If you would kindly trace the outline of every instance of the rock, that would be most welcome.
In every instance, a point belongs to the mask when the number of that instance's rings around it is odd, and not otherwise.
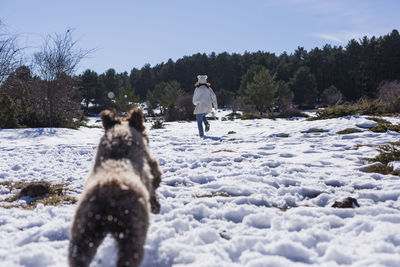
[[[20,197],[26,197],[24,196],[31,197],[35,197],[44,196],[50,193],[50,184],[46,182],[35,182],[37,183],[32,183],[28,185],[23,188],[22,189],[20,193]]]
[[[332,207],[339,208],[353,208],[353,203],[356,207],[360,207],[360,206],[357,201],[357,199],[351,197],[347,197],[347,198],[342,201],[344,202],[336,201],[332,206]]]
[[[222,230],[219,234],[221,238],[223,238],[227,240],[230,240],[231,238],[231,237],[226,230]]]

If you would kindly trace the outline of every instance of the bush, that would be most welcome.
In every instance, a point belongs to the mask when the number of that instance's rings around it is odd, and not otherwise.
[[[288,106],[284,106],[280,107],[280,111],[278,116],[276,117],[280,118],[284,118],[301,117],[305,117],[305,118],[309,117],[308,115],[302,112],[298,109],[290,105]]]
[[[390,122],[381,118],[373,117],[371,117],[367,119],[375,121],[378,123],[376,126],[370,128],[369,130],[373,132],[387,132],[388,130],[393,131],[399,132],[400,134],[400,125],[394,125]]]
[[[391,81],[393,82],[383,81],[385,82],[381,82],[378,88],[378,98],[392,107],[394,113],[395,112],[400,112],[400,82],[398,81]]]
[[[330,106],[316,111],[316,116],[308,119],[311,120],[328,119],[354,115],[374,115],[379,116],[396,114],[400,108],[399,106],[395,108],[392,104],[385,102],[381,99],[377,99],[371,100],[363,97],[359,99],[356,103],[346,103],[344,104],[338,103],[333,106]],[[400,103],[400,97],[396,101]]]
[[[381,173],[382,174],[390,174],[400,176],[400,172],[398,171],[394,171],[392,167],[388,165],[389,162],[396,161],[400,161],[400,142],[396,143],[392,143],[380,146],[378,148],[379,155],[374,158],[363,158],[367,161],[377,163],[364,168],[364,171]]]
[[[242,120],[246,120],[259,119],[263,119],[268,117],[265,116],[260,114],[254,113],[244,113],[241,117]]]
[[[18,125],[16,115],[16,111],[13,100],[7,95],[3,93],[0,93],[0,128],[16,128]]]
[[[229,120],[232,121],[235,119],[239,119],[243,116],[242,115],[241,113],[233,112],[231,113],[230,113],[223,117],[222,120],[223,121]]]
[[[379,162],[386,165],[390,162],[395,161],[400,161],[400,149],[398,145],[391,144],[387,144],[385,145],[379,146],[377,150],[378,150],[379,154],[374,158],[366,158],[367,161],[374,162]]]
[[[194,113],[193,115],[194,107],[194,106],[192,102],[192,94],[184,94],[186,95],[179,96],[176,101],[176,104],[170,104],[168,107],[166,111],[165,118],[166,121],[187,120],[194,120],[196,119]]]
[[[335,86],[331,85],[331,86],[327,88],[322,92],[321,96],[321,100],[322,104],[330,106],[335,104],[342,98],[342,94],[341,93]]]
[[[151,129],[163,129],[164,127],[164,121],[159,119],[157,119],[153,121],[152,124]]]

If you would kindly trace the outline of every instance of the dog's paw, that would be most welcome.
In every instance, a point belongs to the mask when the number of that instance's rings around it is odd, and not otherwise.
[[[155,214],[161,213],[160,212],[160,204],[156,196],[152,196],[150,200],[151,208],[151,212]]]

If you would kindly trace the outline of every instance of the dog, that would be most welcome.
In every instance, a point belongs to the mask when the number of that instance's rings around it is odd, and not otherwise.
[[[101,112],[101,119],[105,132],[98,145],[93,168],[85,184],[83,192],[77,206],[70,233],[69,256],[69,266],[74,267],[89,266],[99,246],[107,234],[111,234],[117,242],[118,250],[118,259],[117,266],[139,266],[143,258],[144,252],[143,246],[145,242],[149,223],[150,212],[159,214],[160,206],[156,194],[156,189],[160,186],[162,172],[157,161],[149,152],[149,139],[145,131],[143,113],[139,108],[133,108],[124,119],[116,116],[115,111],[106,110]]]

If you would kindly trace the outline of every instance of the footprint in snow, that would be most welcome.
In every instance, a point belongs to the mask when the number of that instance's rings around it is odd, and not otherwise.
[[[257,159],[261,157],[258,155],[253,154],[249,153],[245,153],[245,154],[240,155],[245,158],[252,158]]]
[[[313,153],[321,153],[321,152],[314,150],[307,150],[305,151],[302,152],[308,154]]]
[[[209,176],[193,176],[191,177],[190,178],[191,182],[197,183],[200,184],[205,184],[216,180],[215,177]]]
[[[291,158],[296,156],[296,155],[289,153],[282,153],[278,156],[285,158]]]
[[[269,145],[261,147],[258,149],[265,150],[271,150],[275,149],[275,146],[273,145]]]
[[[14,171],[18,171],[22,169],[23,168],[19,165],[14,165],[11,169]]]
[[[261,166],[267,166],[271,168],[275,168],[281,165],[281,163],[279,162],[270,161],[270,162],[263,163]]]
[[[356,139],[361,137],[358,135],[344,135],[343,137],[342,135],[342,139],[347,140]]]
[[[336,187],[341,187],[345,185],[346,184],[340,181],[335,179],[333,179],[325,181],[325,184],[329,186]]]

